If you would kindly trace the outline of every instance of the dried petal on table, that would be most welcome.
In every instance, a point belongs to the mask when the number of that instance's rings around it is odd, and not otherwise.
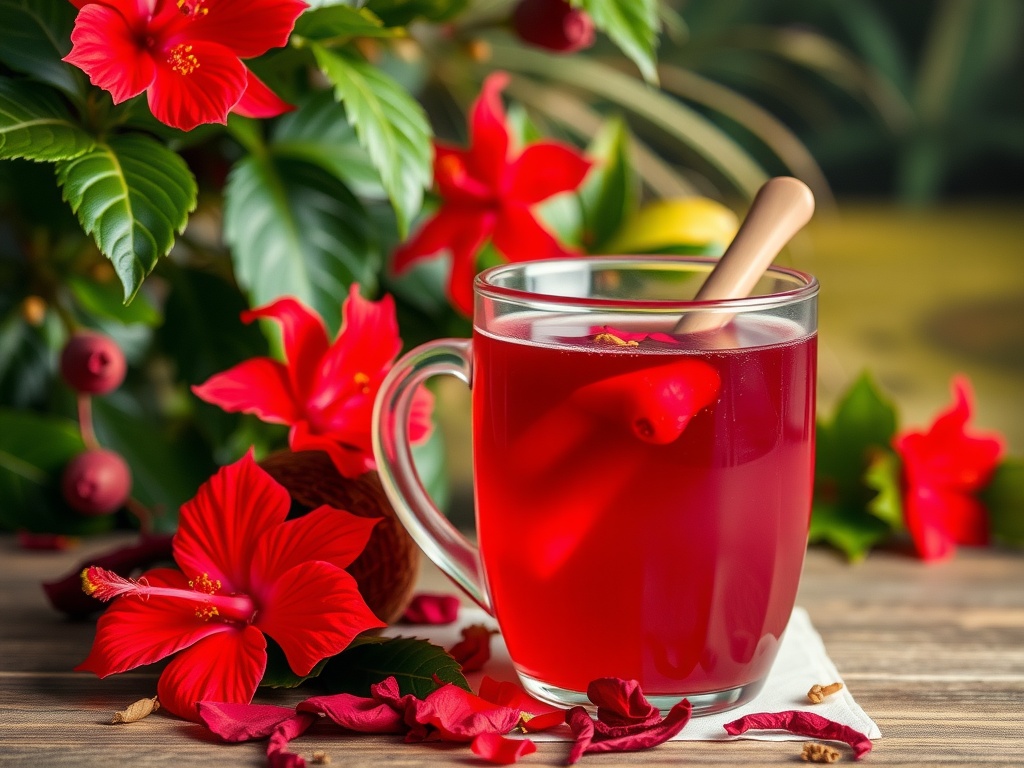
[[[278,725],[270,737],[267,748],[268,768],[305,768],[307,762],[301,756],[288,750],[291,741],[305,732],[318,719],[316,715],[308,713],[297,713]]]
[[[597,717],[598,721],[612,727],[619,726],[647,725],[660,720],[660,711],[646,699],[637,681],[614,678],[598,678],[588,685],[587,694],[590,701],[597,705]]]
[[[302,702],[296,707],[296,711],[318,714],[322,714],[343,728],[359,733],[392,734],[405,733],[407,729],[402,712],[395,709],[389,702],[343,693],[312,697]]]
[[[476,736],[471,743],[471,750],[480,757],[494,764],[507,765],[516,763],[521,757],[536,752],[537,748],[533,742],[528,739],[511,739],[496,733],[483,733]]]
[[[828,719],[810,712],[792,710],[773,713],[758,713],[748,715],[726,724],[724,728],[730,735],[738,735],[751,730],[783,730],[806,737],[845,742],[853,749],[855,759],[860,759],[872,749],[872,742],[866,735],[848,726]]]
[[[414,624],[443,625],[452,623],[457,620],[460,603],[459,599],[452,595],[424,593],[419,593],[414,596],[400,620],[405,623]]]
[[[487,701],[520,711],[521,719],[519,726],[524,732],[532,733],[551,729],[565,723],[566,710],[561,709],[539,701],[530,696],[518,683],[497,680],[485,675],[480,683],[478,695]]]
[[[497,630],[478,623],[466,627],[461,630],[462,639],[450,648],[449,653],[461,666],[463,672],[470,672],[479,671],[491,658],[490,641],[492,635],[499,634]]]
[[[226,703],[222,702],[202,701],[197,704],[199,718],[211,731],[222,739],[229,742],[241,742],[265,738],[271,735],[280,724],[293,716],[295,712],[292,708],[262,704]]]

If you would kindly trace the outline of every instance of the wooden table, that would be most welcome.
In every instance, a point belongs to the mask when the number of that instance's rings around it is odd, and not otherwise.
[[[962,550],[948,563],[928,566],[901,553],[875,553],[860,565],[847,565],[826,549],[810,551],[799,596],[854,696],[883,731],[866,765],[1024,765],[1024,556],[995,550]],[[111,714],[134,700],[155,694],[156,674],[145,670],[101,680],[69,670],[86,655],[92,641],[93,624],[67,622],[48,607],[38,583],[61,574],[91,552],[110,547],[111,540],[93,540],[65,553],[24,552],[7,536],[0,539],[0,765],[40,767],[264,766],[264,744],[221,745],[200,726],[159,713],[133,725],[108,725]],[[349,768],[388,766],[484,765],[465,746],[403,744],[398,737],[306,735],[296,745],[307,758],[315,749],[327,752],[333,765]],[[643,753],[586,756],[580,764],[608,768],[627,765],[670,766],[792,764],[799,761],[799,742],[674,742]],[[522,760],[521,766],[561,766],[568,748],[563,744],[540,744],[539,752]],[[444,586],[433,567],[425,567],[422,579],[430,587]],[[258,698],[288,705],[302,696],[293,692],[276,699]]]

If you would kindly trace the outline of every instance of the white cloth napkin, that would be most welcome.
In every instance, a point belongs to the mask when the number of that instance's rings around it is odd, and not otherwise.
[[[810,703],[805,694],[815,684],[823,685],[842,680],[806,610],[797,606],[793,612],[777,657],[762,692],[750,703],[722,713],[693,718],[673,740],[724,740],[743,738],[778,741],[801,740],[800,736],[781,731],[752,731],[737,737],[726,734],[723,725],[750,713],[806,710],[851,727],[874,739],[881,737],[881,731],[856,702],[847,686],[816,705]],[[447,625],[394,625],[385,630],[387,635],[423,638],[448,649],[460,639],[462,628],[474,624],[482,624],[497,628],[494,619],[477,607],[463,606],[455,623]],[[505,645],[499,634],[491,639],[491,658],[482,671],[468,675],[469,680],[475,691],[484,674],[501,681],[518,681]],[[567,729],[530,734],[533,741],[552,741],[571,740]]]

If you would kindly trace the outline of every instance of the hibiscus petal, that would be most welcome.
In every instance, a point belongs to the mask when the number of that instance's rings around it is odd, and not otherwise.
[[[266,667],[266,641],[261,632],[250,624],[241,629],[221,625],[229,630],[206,638],[175,657],[162,673],[158,683],[158,695],[161,705],[174,715],[198,722],[199,714],[196,706],[199,701],[211,700],[233,703],[249,703],[255,693]]]
[[[362,553],[379,518],[362,517],[324,505],[307,514],[270,529],[261,536],[255,550],[250,571],[250,583],[274,583],[278,577],[297,565],[309,561],[323,561],[342,569],[346,568]]]
[[[415,444],[423,442],[430,438],[433,428],[433,421],[434,397],[432,392],[424,386],[420,386],[414,393],[410,411],[408,430],[410,441]]]
[[[508,733],[519,723],[520,711],[489,702],[474,694],[452,684],[446,684],[432,691],[424,700],[403,697],[415,722],[434,728],[443,740],[466,742],[483,733]]]
[[[541,225],[530,210],[523,205],[509,204],[503,207],[494,228],[493,239],[494,246],[511,262],[563,257],[572,254],[558,242],[559,241]]]
[[[471,175],[471,151],[460,148],[449,146],[441,142],[435,142],[434,147],[433,175],[438,194],[444,199],[446,205],[466,206],[471,205],[485,205],[491,202],[496,194],[496,190],[489,186],[488,181],[482,180]]]
[[[204,701],[198,701],[197,708],[199,718],[212,732],[228,742],[239,742],[267,738],[283,722],[293,716],[295,712],[292,708],[273,705]]]
[[[254,623],[281,645],[292,670],[299,675],[307,675],[319,661],[343,651],[356,635],[366,630],[385,626],[368,608],[359,591],[355,581],[348,573],[326,562],[317,561],[303,563],[276,577],[272,584],[255,584],[266,596]]]
[[[496,733],[485,733],[475,737],[471,744],[471,750],[477,755],[491,763],[503,765],[515,764],[521,757],[537,752],[537,746],[528,739],[511,739]]]
[[[230,48],[238,58],[251,58],[262,55],[269,49],[286,45],[296,20],[308,6],[300,0],[218,0],[205,3],[203,7],[204,13],[195,16],[189,30],[190,37],[213,41]]]
[[[453,595],[444,594],[418,593],[412,599],[405,611],[401,620],[406,623],[415,624],[442,625],[454,623],[458,617],[460,602],[459,598]]]
[[[190,579],[206,572],[212,581],[221,580],[223,593],[247,592],[249,570],[258,541],[265,532],[284,522],[290,508],[289,493],[256,463],[251,450],[238,461],[222,468],[208,481],[199,488],[195,497],[183,505],[179,517],[179,526],[173,542],[176,563]]]
[[[481,180],[494,190],[502,189],[506,172],[509,147],[509,137],[501,95],[510,78],[506,72],[494,72],[485,79],[479,96],[472,106],[470,116],[470,134],[471,144],[466,160],[470,175]]]
[[[289,446],[292,451],[304,451],[315,450],[327,453],[338,472],[345,477],[355,478],[376,467],[370,446],[356,447],[342,442],[342,435],[327,434],[323,435],[311,433],[307,422],[300,422],[294,425],[289,435]]]
[[[483,624],[474,624],[463,628],[461,632],[462,639],[456,643],[449,649],[449,653],[460,665],[464,673],[479,671],[491,658],[490,642],[491,636],[498,633],[498,629],[493,629]]]
[[[316,715],[305,713],[298,713],[278,725],[270,737],[266,752],[268,760],[268,768],[306,768],[306,760],[299,755],[288,750],[291,741],[301,735],[310,728],[317,719]]]
[[[247,82],[246,89],[241,98],[231,111],[242,116],[254,118],[265,118],[274,117],[294,110],[295,107],[282,99],[255,75],[251,70],[247,68]]]
[[[301,418],[301,405],[296,402],[292,391],[288,368],[276,361],[268,358],[251,358],[226,371],[213,375],[204,384],[192,386],[192,392],[198,397],[227,411],[253,414],[268,423],[291,424]]]
[[[952,556],[957,543],[972,545],[982,545],[988,543],[988,522],[985,509],[979,501],[964,494],[923,486],[909,488],[903,499],[905,522],[919,556],[926,561],[942,560]]]
[[[561,716],[550,719],[556,724],[563,723],[566,711],[539,701],[530,696],[517,682],[499,681],[485,675],[480,682],[479,695],[488,701],[518,710],[522,712],[533,716],[528,722],[532,724],[534,720],[551,715]]]
[[[642,692],[639,682],[635,680],[626,680],[618,678],[600,678],[593,681],[588,685],[587,694],[590,701],[597,705],[598,720],[610,726],[629,725],[640,723],[646,725],[661,718],[659,710],[648,701]]]
[[[297,711],[323,714],[338,725],[354,732],[388,734],[403,733],[407,730],[402,713],[386,702],[345,693],[308,698],[297,706]]]
[[[525,205],[532,205],[557,194],[577,190],[593,165],[588,159],[572,147],[551,142],[541,142],[527,146],[522,153],[509,167],[509,186],[505,197]]]
[[[292,383],[292,391],[301,402],[305,402],[322,360],[328,349],[329,343],[325,326],[321,318],[310,309],[294,298],[286,297],[277,300],[268,305],[241,313],[245,323],[262,318],[273,320],[280,324],[282,333],[282,342]]]
[[[148,104],[154,117],[167,125],[188,131],[201,124],[227,122],[228,113],[241,98],[246,88],[246,68],[228,48],[214,43],[200,41],[176,42],[167,50],[165,59],[157,59],[155,76],[148,90]]]
[[[230,631],[230,625],[206,621],[196,615],[196,606],[186,601],[153,597],[142,599],[132,595],[115,599],[99,619],[92,648],[88,657],[76,667],[76,671],[91,671],[101,678],[161,660],[212,635]],[[145,573],[144,578],[149,585],[157,587],[170,587],[185,590],[189,589],[188,578],[174,569],[155,569]]]
[[[63,60],[85,71],[94,85],[110,92],[115,104],[120,103],[141,93],[152,83],[156,74],[156,66],[152,58],[139,44],[127,16],[115,9],[99,3],[89,3],[80,8],[71,36],[72,50]]]

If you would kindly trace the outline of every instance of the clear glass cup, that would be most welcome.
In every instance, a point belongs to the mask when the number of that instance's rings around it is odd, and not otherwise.
[[[374,415],[374,448],[381,479],[399,518],[431,559],[496,619],[524,688],[540,699],[564,706],[585,703],[587,684],[600,676],[636,679],[650,700],[664,709],[687,697],[697,715],[731,708],[752,699],[764,683],[794,605],[807,539],[813,480],[816,362],[816,280],[808,274],[773,266],[748,298],[722,301],[692,300],[715,262],[692,256],[599,256],[515,263],[488,269],[476,277],[473,339],[444,339],[421,345],[399,360],[378,394]],[[416,474],[406,427],[413,394],[430,376],[455,375],[471,387],[476,546],[437,510]]]

